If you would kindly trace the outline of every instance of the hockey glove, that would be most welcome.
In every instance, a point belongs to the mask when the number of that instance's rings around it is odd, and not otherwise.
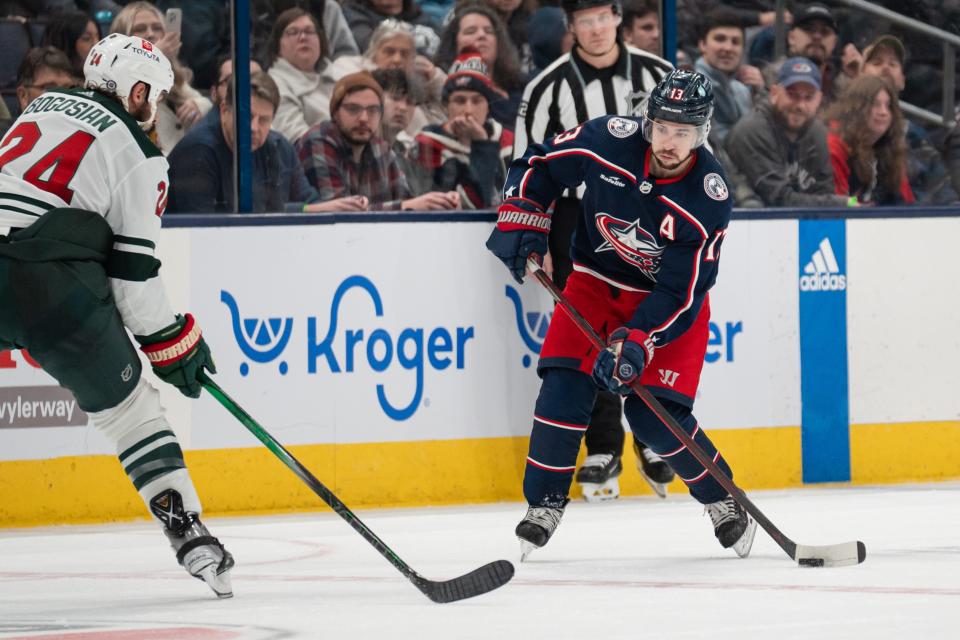
[[[151,335],[136,337],[152,366],[154,373],[162,380],[177,387],[185,395],[192,398],[199,398],[203,386],[198,379],[199,374],[204,368],[211,373],[216,373],[216,369],[208,347],[203,338],[199,327],[190,313],[183,316],[178,315],[175,323]]]
[[[632,391],[630,384],[639,378],[645,366],[653,357],[654,343],[644,331],[620,327],[609,335],[607,348],[599,353],[594,364],[593,377],[598,386],[602,389],[622,395],[629,395]]]
[[[507,266],[516,281],[522,285],[526,271],[527,259],[533,252],[541,256],[546,254],[548,247],[548,237],[550,226],[550,216],[538,209],[533,210],[533,203],[527,200],[514,200],[505,201],[499,208],[497,224],[486,243],[486,247]]]

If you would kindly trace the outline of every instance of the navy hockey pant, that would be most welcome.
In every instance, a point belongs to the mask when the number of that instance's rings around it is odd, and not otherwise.
[[[641,399],[632,393],[625,401],[624,412],[635,437],[660,456],[686,484],[692,496],[703,505],[723,499],[728,492],[709,474],[705,468]],[[706,433],[702,430],[688,407],[672,400],[657,398],[664,407],[701,448],[720,468],[727,476],[732,478],[732,471]]]
[[[581,439],[587,428],[597,392],[597,388],[591,377],[580,371],[556,367],[542,369],[542,383],[536,405],[523,486],[525,498],[530,505],[562,507],[566,502],[574,472]],[[632,395],[627,397],[624,408],[627,419],[636,437],[661,456],[687,485],[692,496],[700,502],[706,504],[723,499],[727,493],[719,484],[640,399]],[[732,472],[705,433],[700,429],[688,408],[676,402],[660,400],[671,414],[728,476],[732,477]]]

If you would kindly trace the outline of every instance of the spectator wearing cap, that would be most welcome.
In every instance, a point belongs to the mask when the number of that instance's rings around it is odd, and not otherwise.
[[[814,61],[801,57],[793,57],[783,63],[769,92],[769,101],[762,102],[733,128],[726,140],[725,150],[730,162],[725,166],[733,183],[736,201],[739,206],[796,207],[822,207],[845,206],[850,196],[834,194],[834,181],[827,144],[827,129],[817,116],[822,97],[820,72]]]
[[[498,192],[505,179],[507,163],[512,156],[513,134],[490,117],[490,103],[501,97],[492,86],[487,67],[478,52],[467,48],[453,63],[443,89],[443,102],[447,110],[447,120],[440,125],[427,126],[417,137],[420,163],[433,175],[433,188],[439,191],[458,191],[463,208],[479,209],[490,208],[499,204]]]
[[[724,7],[720,7],[709,12],[704,16],[698,45],[701,56],[694,62],[694,69],[708,77],[713,85],[714,105],[709,141],[714,148],[722,148],[727,134],[738,121],[749,113],[753,106],[753,91],[765,92],[763,77],[757,68],[742,63],[744,47],[744,30],[736,13]]]
[[[958,201],[956,192],[951,184],[940,154],[923,128],[914,122],[906,120],[906,137],[908,149],[907,160],[907,172],[908,180],[917,202],[929,204],[946,204]],[[893,35],[882,35],[864,49],[860,70],[860,74],[877,76],[886,78],[899,95],[904,90],[906,82],[904,70],[906,62],[906,51],[902,42]]]
[[[834,175],[835,193],[857,198],[860,203],[886,205],[912,204],[915,199],[907,179],[906,168],[906,148],[904,119],[900,110],[896,90],[885,78],[864,74],[856,78],[824,115],[828,123],[828,144]]]
[[[235,134],[232,81],[227,81],[224,98],[218,102],[218,108],[211,111],[185,135],[169,155],[171,181],[168,208],[169,213],[229,213],[234,211],[234,170]],[[280,99],[277,87],[269,75],[261,71],[250,73],[251,144],[253,171],[253,193],[252,212],[257,213],[273,212],[322,211],[327,203],[314,203],[320,196],[307,182],[291,143],[278,133],[270,130]]]
[[[832,12],[824,4],[814,3],[805,6],[795,14],[793,24],[787,35],[788,56],[802,56],[814,61],[820,70],[824,106],[830,104],[839,93],[839,87],[836,86],[839,78],[837,69],[831,60],[838,43],[838,27]]]
[[[335,84],[329,104],[331,119],[311,128],[295,145],[309,183],[320,193],[321,200],[346,199],[351,206],[342,210],[446,210],[459,208],[459,196],[454,192],[443,193],[431,192],[413,197],[388,142],[379,135],[383,106],[383,90],[368,70],[345,75]]]

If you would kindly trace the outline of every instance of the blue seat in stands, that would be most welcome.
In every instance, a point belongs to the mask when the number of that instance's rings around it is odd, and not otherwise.
[[[9,90],[16,86],[17,70],[26,53],[31,47],[30,33],[25,22],[15,19],[0,19],[0,71],[0,89]]]
[[[30,20],[28,23],[28,28],[31,42],[33,47],[38,47],[42,46],[44,34],[46,29],[47,24],[46,21]]]

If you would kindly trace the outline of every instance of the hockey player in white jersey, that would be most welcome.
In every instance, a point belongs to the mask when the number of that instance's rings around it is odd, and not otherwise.
[[[160,277],[155,251],[168,194],[168,163],[145,133],[154,123],[158,104],[173,84],[172,66],[158,48],[142,38],[112,34],[93,46],[84,64],[86,88],[49,91],[30,103],[0,143],[0,227],[11,227],[10,236],[0,236],[0,349],[23,348],[77,398],[78,405],[89,414],[95,427],[115,444],[121,464],[153,516],[160,522],[180,564],[193,576],[205,581],[219,597],[231,597],[230,573],[234,558],[200,521],[201,503],[185,465],[180,445],[165,416],[156,389],[141,376],[141,361],[124,328],[132,331],[157,376],[190,397],[199,397],[202,388],[197,376],[204,370],[215,371],[210,352],[193,317],[172,312]]]

